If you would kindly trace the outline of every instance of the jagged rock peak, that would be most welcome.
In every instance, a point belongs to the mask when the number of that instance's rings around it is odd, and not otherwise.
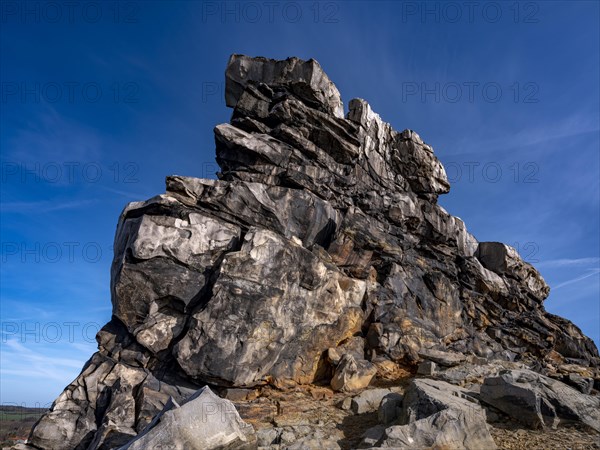
[[[296,58],[280,61],[232,55],[226,71],[226,102],[234,108],[231,123],[215,127],[217,161],[221,167],[220,179],[229,181],[240,180],[307,190],[339,207],[350,207],[366,195],[395,196],[401,192],[411,193],[434,202],[439,194],[447,193],[450,188],[443,165],[435,156],[431,147],[423,142],[417,133],[410,130],[398,132],[374,113],[366,101],[357,98],[350,101],[348,114],[344,119],[339,92],[315,60],[305,62]]]
[[[289,88],[297,95],[306,101],[320,106],[326,111],[342,119],[344,115],[343,104],[339,92],[334,84],[329,79],[317,61],[313,59],[306,61],[293,57],[283,60],[277,60],[260,57],[251,57],[234,53],[230,58],[226,71],[226,77],[225,98],[227,106],[234,107],[247,85],[251,83],[262,83],[275,88],[282,86]]]

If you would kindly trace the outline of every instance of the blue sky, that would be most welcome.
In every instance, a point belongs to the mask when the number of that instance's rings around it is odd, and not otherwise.
[[[223,101],[223,72],[231,52],[279,58],[294,56],[317,59],[340,90],[345,104],[353,97],[366,98],[376,112],[397,129],[413,128],[434,148],[452,180],[452,191],[439,201],[451,213],[464,219],[470,231],[480,240],[502,241],[517,247],[524,258],[535,264],[553,289],[545,307],[572,320],[596,341],[600,343],[599,270],[599,5],[597,1],[479,2],[470,10],[463,2],[278,2],[226,2],[198,2],[81,2],[74,7],[68,2],[2,2],[0,35],[2,204],[1,330],[2,336],[0,403],[48,405],[75,376],[96,347],[93,335],[110,317],[109,271],[113,236],[119,213],[127,202],[148,198],[164,191],[164,176],[174,174],[201,177],[215,177],[213,126],[228,121],[231,112]]]

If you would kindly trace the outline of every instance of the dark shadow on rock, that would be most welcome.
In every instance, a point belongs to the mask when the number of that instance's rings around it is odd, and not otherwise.
[[[350,415],[344,418],[344,420],[336,427],[344,433],[344,438],[338,441],[338,443],[343,450],[347,450],[356,449],[361,440],[363,433],[367,430],[379,424],[378,419],[377,411],[358,415]]]

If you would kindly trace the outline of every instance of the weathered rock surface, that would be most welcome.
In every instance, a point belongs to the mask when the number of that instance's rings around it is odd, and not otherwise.
[[[331,380],[331,386],[333,390],[340,391],[357,391],[367,387],[377,371],[374,365],[367,361],[362,359],[356,359],[350,354],[345,354],[341,359],[335,370],[334,374]]]
[[[188,334],[175,346],[174,353],[179,364],[188,375],[220,384],[240,386],[250,386],[271,381],[276,384],[288,382],[309,383],[314,380],[323,350],[350,336],[360,329],[362,314],[360,306],[365,290],[365,281],[351,279],[298,243],[267,230],[251,228],[246,234],[241,250],[225,256],[221,264],[220,272],[213,286],[213,296],[206,306],[192,316]],[[311,323],[310,333],[306,328],[307,323]],[[290,266],[296,269],[290,273]]]
[[[356,414],[362,414],[370,412],[377,411],[385,397],[394,393],[391,389],[385,388],[368,389],[364,391],[352,398],[351,405],[352,411]]]
[[[386,427],[376,426],[364,436],[363,444],[370,444],[374,447],[381,448],[390,447],[411,449],[434,448],[473,449],[495,449],[496,445],[493,440],[486,425],[484,409],[480,407],[476,399],[467,391],[440,381],[421,379],[416,379],[411,382],[403,397],[401,410],[396,418],[399,424]],[[380,410],[386,406],[382,400]],[[380,420],[386,426],[386,420]]]
[[[168,449],[177,450],[248,449],[256,448],[256,436],[253,427],[242,420],[232,403],[215,395],[208,387],[204,387],[188,398],[184,404],[180,406],[174,401],[169,401],[163,409],[143,431],[134,439],[118,450]]]
[[[539,371],[563,377],[573,373],[597,379],[598,348],[573,323],[544,311],[543,302],[550,290],[539,273],[511,248],[499,243],[478,243],[461,220],[437,205],[437,197],[450,191],[444,168],[431,149],[414,130],[395,131],[361,99],[350,100],[345,118],[340,94],[316,62],[293,58],[283,61],[233,55],[226,70],[226,103],[234,109],[231,122],[215,127],[216,158],[221,168],[217,181],[178,176],[167,177],[165,194],[126,206],[117,223],[111,277],[112,320],[98,334],[98,351],[32,430],[29,442],[40,449],[114,449],[142,431],[172,398],[179,404],[207,383],[219,389],[273,386],[283,389],[318,381],[329,384],[337,373],[344,386],[352,383],[343,370],[352,361],[364,368],[435,361],[441,374],[456,382],[464,367],[463,355],[529,364]],[[414,423],[426,419],[422,442],[429,442],[427,427],[465,418],[445,412],[435,420],[430,417],[446,410],[435,410],[410,422],[410,433],[417,433]]]
[[[389,393],[383,397],[380,403],[378,410],[378,418],[379,422],[385,425],[389,425],[400,417],[402,412],[402,408],[403,396],[398,393]]]
[[[320,66],[318,62],[313,59],[306,61],[295,58],[280,61],[264,58],[254,58],[243,55],[235,54],[230,57],[226,72],[226,85],[225,98],[227,106],[235,107],[249,84],[258,83],[263,83],[273,89],[282,88],[283,92],[290,91],[296,96],[312,106],[318,108],[326,106],[325,111],[343,119],[344,113],[343,106],[339,92],[336,87],[329,79]]]
[[[481,400],[495,407],[532,428],[556,427],[560,422],[581,422],[600,432],[600,398],[583,394],[571,387],[561,382],[528,370],[507,371],[496,377],[486,378],[480,390]]]
[[[428,417],[446,409],[454,409],[464,411],[469,416],[481,416],[485,417],[485,412],[471,392],[456,386],[441,381],[425,379],[415,379],[411,383],[404,395],[402,406],[402,410],[399,421],[403,424],[408,424]]]
[[[467,411],[450,408],[441,411],[423,419],[418,420],[406,425],[393,426],[386,429],[375,447],[386,448],[416,449],[432,448],[464,450],[478,450],[482,449],[493,450],[497,447],[489,432],[483,416],[473,414]]]

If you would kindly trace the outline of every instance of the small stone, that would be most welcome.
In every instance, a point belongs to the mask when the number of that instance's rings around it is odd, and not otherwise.
[[[349,410],[351,409],[352,401],[352,397],[346,397],[341,404],[341,409],[344,410]]]
[[[360,390],[368,386],[370,382],[375,375],[377,370],[373,364],[365,360],[356,360],[351,354],[345,354],[341,359],[336,369],[333,377],[331,381],[331,386],[333,390],[347,392]]]
[[[225,390],[224,398],[234,402],[245,401],[253,400],[258,397],[258,391],[255,389],[246,389],[234,388],[230,388]]]
[[[279,434],[277,430],[273,428],[263,428],[256,431],[257,438],[257,445],[260,447],[267,447],[275,443],[277,439]]]
[[[436,365],[434,362],[430,361],[424,361],[418,365],[417,372],[417,374],[426,376],[430,376],[434,374],[436,370]]]
[[[338,349],[333,348],[329,348],[327,354],[327,355],[329,362],[335,366],[337,366],[341,360],[341,356],[337,350]]]

